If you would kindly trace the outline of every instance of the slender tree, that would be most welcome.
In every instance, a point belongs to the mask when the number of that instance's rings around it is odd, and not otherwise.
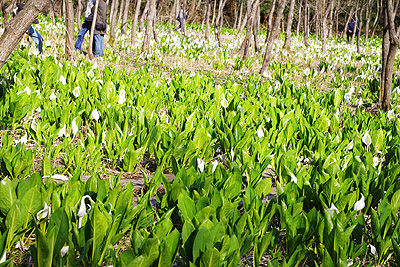
[[[291,47],[291,35],[293,18],[294,12],[295,0],[290,0],[290,4],[288,18],[286,31],[285,35],[285,39],[284,48],[290,51]]]
[[[149,7],[150,1],[146,1],[146,4],[144,10],[143,10],[139,25],[139,29],[138,27],[139,32],[143,31],[144,27],[144,21],[148,15]]]
[[[206,0],[206,7],[205,7],[207,11],[206,12],[205,24],[206,24],[205,36],[205,40],[208,41],[209,41],[210,37],[210,21],[211,5],[211,0]]]
[[[151,45],[150,46],[151,40],[151,35],[153,31],[153,27],[156,5],[156,1],[154,0],[148,0],[149,4],[149,10],[146,21],[146,29],[143,44],[142,48],[142,52],[144,52],[149,53]]]
[[[74,38],[74,16],[73,1],[71,0],[66,0],[66,22],[65,20],[66,28],[66,43],[65,48],[66,46],[66,57],[68,61],[72,61],[74,58],[74,54],[75,52],[73,40]]]
[[[118,0],[113,0],[113,3],[111,7],[112,11],[112,16],[110,16],[110,36],[111,42],[113,42],[115,38],[115,29],[117,22],[117,17],[119,2]]]
[[[137,42],[137,38],[136,34],[137,26],[138,17],[140,12],[141,0],[137,0],[136,5],[135,12],[132,24],[131,37],[131,43],[132,47],[135,47]]]
[[[301,20],[302,10],[302,6],[303,0],[300,0],[299,2],[298,15],[297,22],[296,35],[299,36],[300,32]]]
[[[272,24],[274,13],[276,2],[276,0],[273,0],[273,1],[270,12],[268,17],[267,34],[266,41],[268,40],[271,33],[272,28]]]
[[[309,8],[307,0],[305,0],[304,17],[304,43],[306,47],[309,47],[308,39],[309,31]]]
[[[272,50],[274,42],[276,39],[279,33],[280,23],[286,3],[287,0],[280,0],[278,5],[278,9],[276,17],[272,28],[270,37],[269,37],[262,65],[260,72],[262,74],[267,70],[272,57]]]
[[[127,32],[127,24],[129,8],[130,4],[130,0],[124,0],[124,2],[125,2],[123,11],[122,22],[121,29],[123,34],[126,34]]]
[[[96,22],[97,18],[98,9],[99,1],[97,0],[95,4],[95,9],[92,23],[91,27],[89,43],[89,58],[93,60],[94,59],[93,48],[93,43],[95,27]]]
[[[223,9],[225,5],[227,0],[220,0],[219,4],[218,13],[214,26],[215,35],[218,42],[218,44],[220,47],[222,46],[221,33],[223,21]]]
[[[379,104],[380,108],[386,111],[390,109],[391,99],[392,82],[393,76],[393,67],[396,54],[397,48],[400,44],[398,32],[399,32],[400,26],[397,30],[395,27],[395,15],[396,13],[393,7],[393,0],[383,0],[382,7],[383,11],[384,23],[384,29],[382,45],[382,64],[381,79],[379,100]]]

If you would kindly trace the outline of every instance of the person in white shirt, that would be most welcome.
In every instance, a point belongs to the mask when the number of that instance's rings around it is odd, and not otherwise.
[[[93,15],[92,10],[96,2],[96,0],[87,0],[87,7],[85,13],[85,19],[77,38],[75,45],[75,49],[81,51],[81,49],[85,34],[89,31],[90,31],[92,24],[94,13]]]

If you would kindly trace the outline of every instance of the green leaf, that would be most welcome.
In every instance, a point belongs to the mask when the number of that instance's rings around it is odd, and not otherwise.
[[[32,219],[32,216],[35,216],[42,206],[42,203],[41,194],[38,188],[34,187],[30,189],[24,195],[21,200],[21,204],[22,204],[24,208],[25,214],[23,214],[23,227],[25,228]]]
[[[13,204],[17,199],[17,196],[15,191],[16,187],[16,183],[13,183],[11,180],[7,179],[3,179],[0,183],[0,211],[5,215],[7,214]]]
[[[220,266],[220,262],[221,260],[219,251],[214,247],[207,249],[203,255],[200,260],[200,267],[216,267]]]
[[[193,200],[190,198],[185,194],[180,194],[178,198],[178,204],[179,210],[181,213],[183,217],[186,221],[187,219],[191,220],[193,219],[196,213],[196,207]]]
[[[13,240],[17,231],[21,230],[22,224],[22,214],[20,208],[20,202],[21,201],[17,200],[12,207],[6,217],[5,224],[8,231],[7,244],[7,250],[9,251],[12,245]]]
[[[391,205],[393,213],[397,213],[399,211],[400,205],[400,190],[397,190],[393,195],[391,201]]]

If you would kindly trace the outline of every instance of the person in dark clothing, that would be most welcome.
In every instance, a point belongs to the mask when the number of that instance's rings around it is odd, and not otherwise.
[[[177,20],[179,21],[180,25],[175,28],[175,30],[177,30],[181,29],[181,33],[182,32],[184,31],[183,26],[183,20],[188,18],[188,11],[184,12],[183,7],[183,5],[180,10],[176,19]]]
[[[27,32],[28,35],[30,36],[37,46],[37,48],[41,54],[43,51],[43,39],[42,37],[36,29],[31,25]],[[13,12],[13,17],[14,17],[22,10],[25,5],[26,4],[18,4],[16,9]],[[35,24],[39,24],[39,22],[37,18],[36,18],[33,23]]]
[[[354,20],[348,24],[347,29],[346,36],[347,34],[347,43],[350,43],[350,41],[353,35],[355,27],[355,22]]]
[[[98,11],[96,21],[95,30],[93,38],[93,52],[94,56],[103,56],[104,48],[104,36],[106,33],[106,27],[107,5],[106,0],[100,0],[98,7]],[[78,35],[75,45],[75,50],[81,50],[85,34],[91,30],[92,23],[93,19],[96,0],[87,0],[87,8],[85,14],[85,20]]]

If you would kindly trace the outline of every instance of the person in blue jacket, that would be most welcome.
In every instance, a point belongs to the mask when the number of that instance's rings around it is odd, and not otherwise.
[[[30,36],[37,46],[37,48],[41,54],[43,51],[43,39],[42,37],[36,29],[31,25],[27,32],[28,35]],[[22,10],[25,5],[26,4],[18,4],[16,9],[13,12],[13,17],[14,17]],[[39,22],[37,18],[36,18],[33,23],[36,24],[40,23]]]
[[[347,27],[347,33],[346,31],[347,39],[347,43],[350,43],[350,41],[353,35],[355,27],[355,23],[356,23],[353,19],[352,22],[349,23]]]

